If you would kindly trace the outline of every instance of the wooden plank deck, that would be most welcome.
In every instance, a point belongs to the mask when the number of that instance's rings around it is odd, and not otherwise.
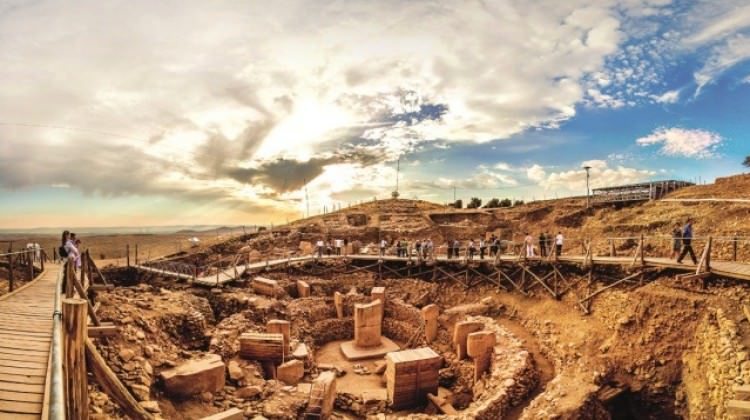
[[[40,419],[43,411],[50,348],[52,336],[55,287],[60,271],[60,265],[48,264],[45,271],[32,282],[13,292],[0,297],[0,419]]]
[[[352,254],[343,256],[326,256],[318,257],[310,255],[298,257],[276,259],[237,266],[237,274],[241,275],[247,271],[256,271],[266,268],[275,268],[289,264],[297,264],[320,260],[348,259],[362,261],[395,261],[406,262],[411,259],[405,257],[372,255],[368,254]],[[194,284],[211,287],[220,286],[235,279],[234,268],[230,268],[219,273],[200,277],[193,280],[192,276],[158,269],[140,265],[135,268],[185,280],[192,280]],[[750,264],[737,262],[723,261],[711,261],[711,270],[714,274],[730,278],[745,280],[750,280]],[[644,262],[647,267],[668,268],[688,272],[695,272],[696,266],[689,259],[678,264],[674,259],[655,257],[645,257]],[[616,257],[604,256],[592,256],[594,264],[629,266],[633,263],[633,256],[620,256]],[[584,262],[586,257],[582,255],[562,255],[558,260],[563,263],[570,263],[579,264]],[[463,257],[459,258],[448,259],[447,256],[440,255],[436,257],[436,262],[449,263],[461,263],[465,261]],[[500,262],[516,262],[520,259],[515,255],[501,255]],[[477,256],[473,261],[492,264],[493,259],[489,257],[479,261]],[[539,257],[529,258],[529,261],[542,261]],[[410,261],[418,261],[413,257]],[[636,261],[637,266],[641,261]]]

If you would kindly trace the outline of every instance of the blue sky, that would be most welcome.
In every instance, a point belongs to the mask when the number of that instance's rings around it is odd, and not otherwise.
[[[9,1],[0,7],[0,227],[279,223],[327,208],[390,195],[394,187],[396,162],[401,161],[401,195],[443,202],[459,197],[539,199],[585,193],[584,164],[592,166],[592,184],[599,186],[658,179],[708,180],[743,171],[743,158],[750,154],[750,3],[738,0],[616,0],[437,2],[283,0],[270,5],[251,2],[99,2]]]

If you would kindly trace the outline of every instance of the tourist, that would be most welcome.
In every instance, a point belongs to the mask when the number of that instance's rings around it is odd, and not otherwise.
[[[385,239],[381,239],[380,244],[380,256],[385,256],[386,246],[387,248],[387,242]]]
[[[454,239],[453,244],[453,253],[455,258],[460,258],[460,242],[456,239]]]
[[[672,252],[671,259],[678,259],[681,249],[682,237],[682,231],[679,224],[676,224],[672,232]]]
[[[694,264],[697,264],[698,262],[692,247],[693,229],[692,225],[693,221],[692,217],[688,219],[682,231],[682,250],[677,260],[678,263],[682,263],[682,259],[688,254],[689,254]]]
[[[414,245],[417,257],[420,259],[421,259],[422,255],[422,241],[420,240],[416,240]]]
[[[480,260],[483,260],[484,258],[486,247],[486,243],[484,239],[485,238],[480,238],[479,242],[479,246]]]
[[[497,237],[493,234],[491,237],[490,241],[491,245],[490,248],[490,252],[492,256],[496,256],[498,254],[499,248],[499,238]]]
[[[546,241],[547,239],[543,231],[539,236],[539,248],[541,257],[546,257],[547,254],[546,249],[547,246]]]
[[[75,261],[75,267],[78,269],[82,268],[81,267],[81,255],[80,251],[81,247],[81,241],[80,239],[76,239],[75,242],[75,246],[78,251],[79,249],[79,253]]]
[[[446,243],[447,251],[447,259],[452,259],[453,255],[453,242],[450,238]]]
[[[59,261],[63,261],[67,256],[67,251],[65,247],[69,238],[70,233],[68,232],[70,231],[65,230],[62,234],[61,241],[61,245],[58,249],[58,251]]]
[[[524,241],[525,245],[526,255],[527,258],[531,257],[535,257],[534,248],[534,240],[532,236],[527,232]]]
[[[472,260],[474,256],[475,252],[475,243],[471,238],[467,244],[467,259]]]
[[[427,238],[425,245],[423,248],[424,255],[424,259],[431,258],[432,258],[433,254],[433,247],[434,245],[431,239]]]
[[[318,258],[321,258],[323,254],[323,249],[325,245],[323,240],[322,239],[318,239],[316,243],[316,249]]]
[[[74,267],[78,267],[75,264],[76,261],[79,261],[80,257],[80,253],[78,248],[77,248],[75,243],[76,239],[76,233],[70,233],[67,240],[65,242],[64,248],[66,252],[65,257],[69,260],[74,261]]]
[[[326,243],[326,254],[327,256],[331,256],[333,251],[332,241],[329,239]]]
[[[558,233],[555,238],[555,255],[559,257],[561,255],[562,251],[563,244],[564,238],[561,232],[559,230]]]
[[[337,256],[340,256],[343,246],[343,240],[339,239],[335,239],[334,241],[335,251]]]

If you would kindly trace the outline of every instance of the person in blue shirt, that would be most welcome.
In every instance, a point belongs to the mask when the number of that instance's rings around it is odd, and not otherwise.
[[[691,244],[693,236],[693,226],[692,228],[693,219],[689,218],[686,223],[683,229],[682,236],[682,251],[677,259],[677,263],[682,263],[682,259],[688,254],[689,254],[694,264],[697,264],[697,259]]]

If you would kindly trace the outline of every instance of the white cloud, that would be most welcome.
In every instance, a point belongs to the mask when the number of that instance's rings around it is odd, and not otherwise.
[[[709,58],[699,70],[693,75],[698,87],[696,91],[696,95],[700,94],[702,88],[713,81],[723,73],[737,64],[750,58],[750,38],[742,35],[736,35],[731,38],[724,44],[715,48]]]
[[[722,143],[723,139],[719,134],[705,130],[695,129],[669,128],[658,128],[650,135],[637,139],[636,143],[641,146],[661,145],[660,153],[669,156],[679,156],[699,159],[713,157],[718,147]]]
[[[527,176],[531,181],[539,182],[543,181],[546,177],[546,172],[542,166],[537,164],[535,164],[527,169]]]
[[[586,185],[586,172],[583,167],[590,166],[590,187],[595,188],[608,186],[621,185],[643,181],[648,179],[657,173],[650,170],[627,167],[620,165],[613,167],[605,160],[589,160],[581,163],[580,168],[564,171],[548,173],[541,166],[536,164],[529,168],[528,177],[547,191],[553,190],[566,193],[585,193]]]
[[[652,95],[651,97],[655,102],[659,103],[670,104],[677,103],[679,99],[680,95],[680,90],[678,89],[676,90],[671,90],[664,93],[660,95]]]

